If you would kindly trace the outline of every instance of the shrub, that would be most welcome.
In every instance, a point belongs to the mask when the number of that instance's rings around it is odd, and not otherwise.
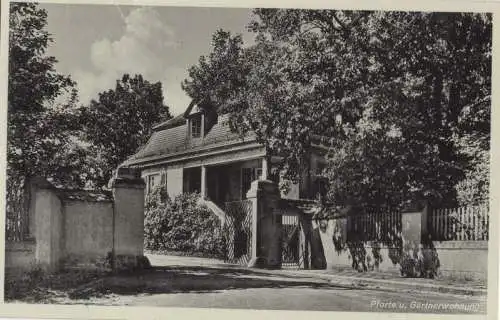
[[[147,250],[167,252],[172,251],[205,256],[222,258],[224,250],[224,240],[221,223],[217,216],[207,207],[198,203],[199,198],[199,194],[194,193],[190,194],[182,194],[171,200],[163,186],[154,190],[146,199],[145,226],[145,246]]]

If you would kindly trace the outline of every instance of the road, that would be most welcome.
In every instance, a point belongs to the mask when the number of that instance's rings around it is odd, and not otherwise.
[[[145,295],[130,297],[120,297],[120,304],[139,306],[185,307],[200,308],[258,309],[277,310],[333,311],[348,311],[365,312],[369,311],[382,312],[451,313],[462,313],[450,310],[437,312],[430,307],[440,307],[439,303],[452,304],[458,303],[471,308],[470,312],[462,312],[466,313],[485,313],[485,302],[480,299],[472,299],[454,296],[434,295],[404,294],[371,290],[356,290],[333,288],[316,289],[305,287],[295,287],[293,288],[269,288],[225,290],[207,293],[188,293]]]
[[[100,294],[87,297],[84,301],[76,299],[61,301],[59,303],[80,303],[106,305],[158,306],[169,307],[212,308],[283,310],[325,311],[388,312],[443,313],[486,313],[486,296],[463,296],[447,294],[393,291],[333,286],[324,280],[285,275],[267,274],[250,270],[235,270],[216,261],[201,260],[195,258],[169,257],[150,257],[154,269],[139,275],[124,275],[111,277],[101,283]]]

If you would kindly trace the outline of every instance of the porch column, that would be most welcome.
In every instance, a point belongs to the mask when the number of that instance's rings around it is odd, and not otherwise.
[[[201,198],[204,199],[206,198],[206,166],[202,165],[201,168],[201,188],[200,192],[201,194]]]
[[[268,178],[268,164],[267,157],[263,157],[262,160],[262,175],[261,180],[267,180]]]

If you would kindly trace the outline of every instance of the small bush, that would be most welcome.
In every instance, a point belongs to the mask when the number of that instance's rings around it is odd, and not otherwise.
[[[224,240],[221,223],[217,216],[214,214],[205,206],[198,204],[199,194],[182,194],[178,196],[173,200],[169,198],[164,187],[161,187],[154,190],[146,199],[145,226],[145,246],[147,250],[161,252],[167,252],[171,251],[184,252],[188,254],[222,258],[224,250]]]

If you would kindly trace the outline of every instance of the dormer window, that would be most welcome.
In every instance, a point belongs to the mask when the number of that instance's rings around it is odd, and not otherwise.
[[[190,119],[190,123],[191,137],[193,138],[197,138],[201,137],[202,125],[202,118],[201,114],[198,114]]]

